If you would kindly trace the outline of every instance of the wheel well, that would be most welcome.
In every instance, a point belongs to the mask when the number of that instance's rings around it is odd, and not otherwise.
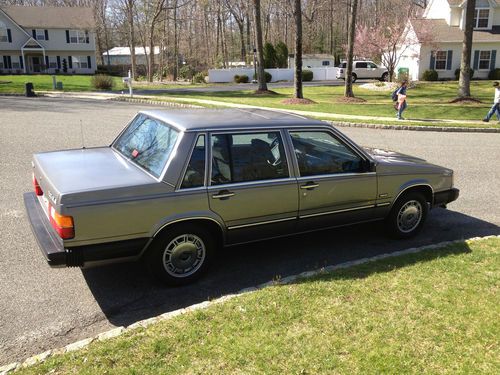
[[[428,185],[417,185],[419,186],[414,186],[406,189],[399,195],[402,196],[410,192],[419,192],[423,194],[427,202],[429,202],[432,206],[433,200],[433,192],[432,188]]]
[[[154,239],[163,232],[167,230],[171,230],[173,228],[178,226],[182,226],[192,224],[201,227],[205,228],[208,232],[214,235],[215,245],[216,243],[217,248],[222,247],[224,243],[224,238],[223,234],[222,229],[216,222],[208,219],[199,218],[197,219],[190,219],[179,221],[169,224],[167,224],[158,231],[154,236]]]

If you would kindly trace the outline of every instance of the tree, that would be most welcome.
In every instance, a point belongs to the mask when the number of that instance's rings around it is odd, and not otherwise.
[[[244,32],[245,22],[245,18],[247,15],[247,0],[236,0],[238,1],[230,0],[225,0],[225,4],[227,8],[235,20],[238,27],[239,34],[241,46],[241,61],[247,61],[247,54],[245,44],[245,37]]]
[[[266,91],[268,90],[265,78],[263,49],[262,30],[261,17],[260,0],[253,0],[254,6],[254,13],[255,35],[257,44],[258,64],[257,74],[258,84],[258,91]]]
[[[264,63],[264,67],[267,68],[275,68],[277,64],[276,62],[277,60],[277,56],[276,51],[274,47],[271,43],[267,42],[266,42],[263,47]]]
[[[352,0],[348,33],[348,37],[347,60],[345,78],[345,88],[344,97],[354,97],[352,86],[352,76],[353,56],[353,52],[355,40],[356,17],[358,0]]]
[[[462,51],[460,73],[458,95],[461,98],[470,97],[470,72],[471,70],[470,65],[472,45],[473,36],[474,20],[475,6],[476,0],[467,0],[466,9],[464,34]]]
[[[287,68],[288,66],[288,48],[284,42],[280,41],[276,44],[275,48],[276,52],[276,64],[278,68]]]
[[[294,81],[294,97],[296,98],[303,99],[302,69],[302,17],[301,0],[294,0],[294,7],[293,12],[295,23],[296,28],[295,41],[295,54]]]

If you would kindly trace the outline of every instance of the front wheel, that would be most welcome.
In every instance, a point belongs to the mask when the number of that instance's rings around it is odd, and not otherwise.
[[[169,285],[185,285],[199,278],[207,268],[214,251],[214,241],[210,234],[202,227],[194,225],[180,225],[162,233],[154,241],[151,248],[147,252],[145,260],[147,266],[150,271],[156,278]]]
[[[403,195],[399,198],[393,206],[390,213],[386,219],[386,224],[389,232],[393,237],[400,238],[408,238],[414,236],[421,230],[427,216],[428,210],[428,204],[423,194],[416,192],[411,192]]]
[[[381,76],[381,81],[386,82],[388,81],[388,78],[389,76],[387,72],[385,73]]]
[[[350,82],[355,83],[357,79],[357,76],[354,72],[352,75],[352,81]]]

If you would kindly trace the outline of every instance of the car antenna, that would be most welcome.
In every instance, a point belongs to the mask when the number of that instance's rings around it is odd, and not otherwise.
[[[85,149],[84,136],[82,121],[80,118],[80,125],[81,133],[82,149]]]

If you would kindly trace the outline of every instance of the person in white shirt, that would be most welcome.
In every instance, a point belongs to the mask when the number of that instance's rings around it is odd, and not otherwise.
[[[489,122],[490,118],[496,113],[498,121],[500,121],[500,86],[499,82],[494,82],[492,87],[495,87],[495,93],[494,102],[491,108],[484,119],[482,120],[485,122]]]

